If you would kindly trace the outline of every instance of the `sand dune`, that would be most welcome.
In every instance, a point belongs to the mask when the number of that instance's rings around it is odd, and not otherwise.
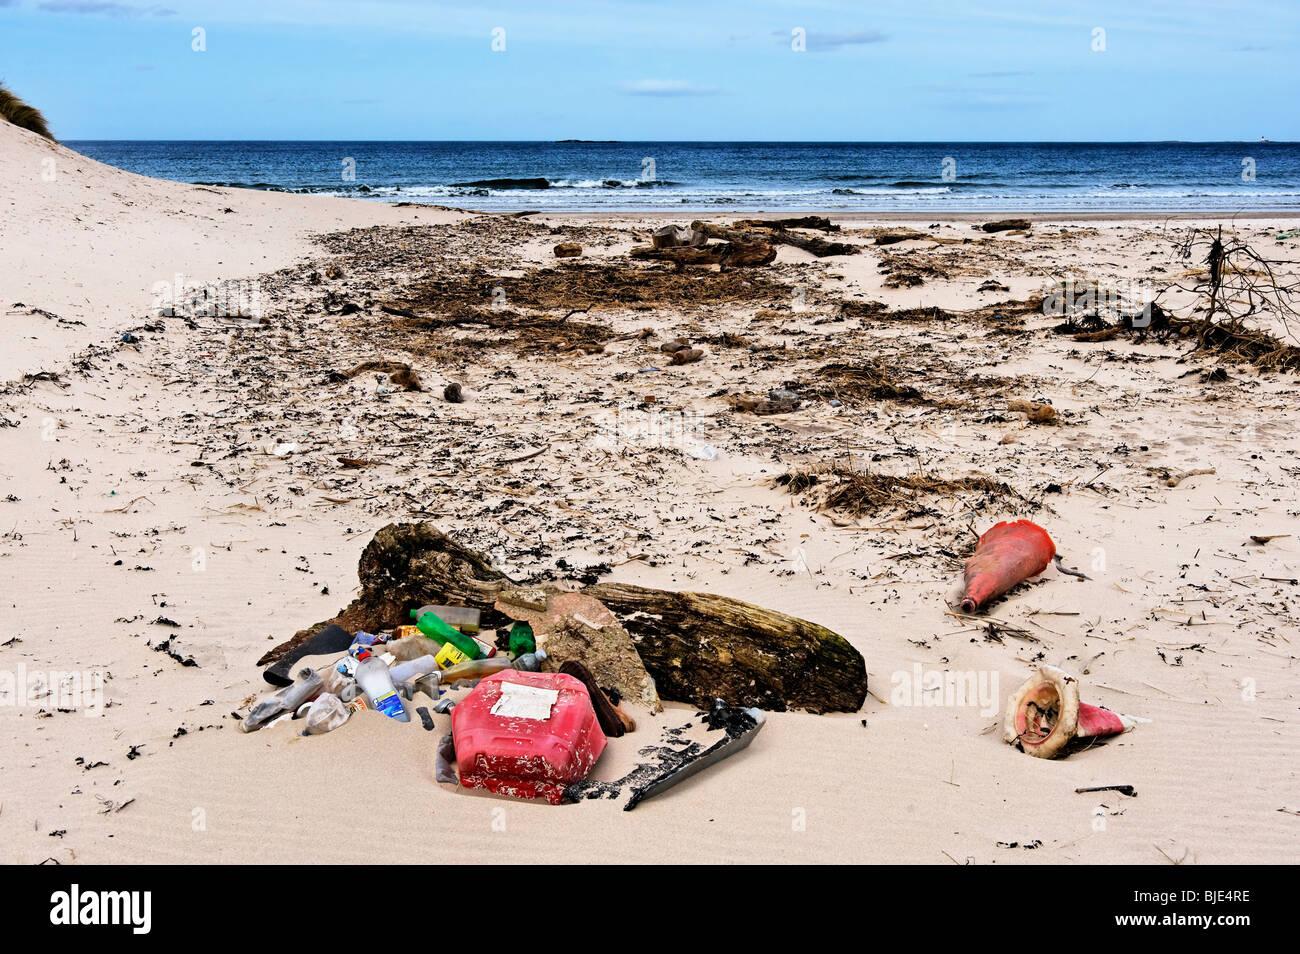
[[[306,254],[311,233],[373,225],[446,220],[435,213],[359,202],[192,185],[148,179],[100,163],[8,124],[0,128],[0,180],[6,184],[0,245],[6,269],[0,277],[7,343],[0,361],[0,379],[9,380],[46,367],[148,313],[156,297],[155,286],[183,276],[182,285],[258,276]],[[53,313],[53,317],[27,313],[33,307]]]

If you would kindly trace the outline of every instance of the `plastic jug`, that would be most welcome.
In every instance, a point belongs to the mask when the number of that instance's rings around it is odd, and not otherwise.
[[[370,706],[389,717],[401,722],[409,722],[410,718],[396,690],[387,665],[380,659],[372,655],[367,650],[363,650],[357,655],[358,663],[355,676],[358,685],[364,693]]]
[[[586,688],[578,679],[562,674],[507,670],[484,678],[452,712],[452,725],[461,785],[520,798],[540,798],[559,805],[567,785],[587,777],[606,746],[606,738],[601,730]]]

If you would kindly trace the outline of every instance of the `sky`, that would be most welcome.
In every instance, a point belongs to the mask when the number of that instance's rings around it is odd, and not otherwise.
[[[554,140],[983,141],[1300,140],[1300,3],[1295,0],[1019,0],[807,0],[803,2],[756,0],[529,0],[480,4],[384,0],[158,0],[0,0],[0,82],[43,111],[60,139]]]

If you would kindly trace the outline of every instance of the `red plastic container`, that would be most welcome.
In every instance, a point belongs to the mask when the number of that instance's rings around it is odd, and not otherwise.
[[[519,798],[543,798],[554,804],[561,803],[566,786],[587,777],[606,746],[606,738],[600,728],[586,688],[577,678],[562,674],[506,670],[483,679],[452,712],[453,734],[461,785]]]

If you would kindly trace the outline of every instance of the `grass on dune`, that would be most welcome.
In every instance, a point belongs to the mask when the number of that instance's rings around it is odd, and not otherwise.
[[[42,113],[22,100],[1,83],[0,86],[0,116],[11,123],[34,132],[52,141],[56,141],[49,128],[47,122]]]

